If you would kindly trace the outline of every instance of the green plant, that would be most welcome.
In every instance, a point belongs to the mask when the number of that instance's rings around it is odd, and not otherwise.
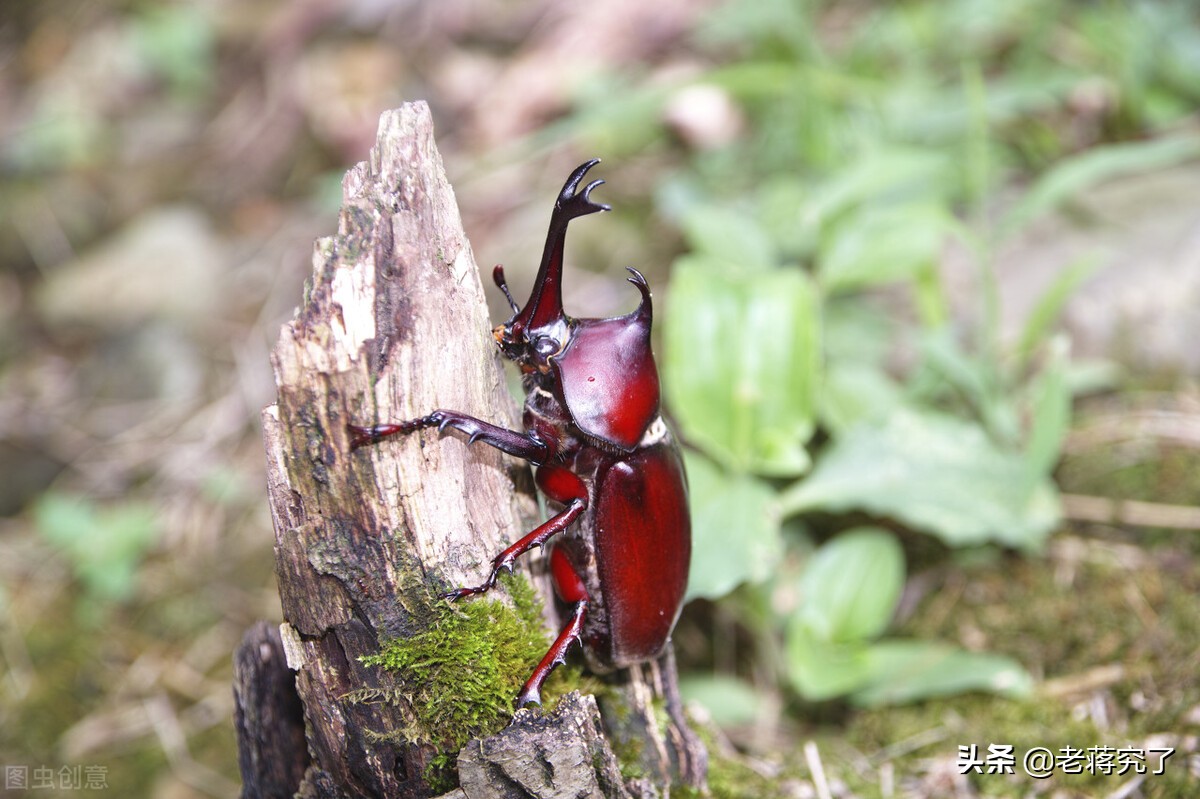
[[[686,251],[672,267],[661,352],[666,395],[684,438],[702,452],[688,458],[694,497],[695,539],[691,596],[717,599],[744,583],[735,611],[757,640],[757,657],[808,700],[844,696],[869,705],[976,688],[1019,694],[1031,681],[1014,661],[933,642],[881,640],[903,584],[903,554],[893,535],[877,527],[844,532],[806,556],[812,545],[798,524],[814,512],[833,519],[861,513],[936,537],[948,547],[998,545],[1036,553],[1061,519],[1053,475],[1081,377],[1054,326],[1066,298],[1093,270],[1090,259],[1067,266],[1037,304],[1013,346],[1002,340],[994,254],[1000,244],[1104,180],[1200,157],[1200,136],[1163,129],[1181,119],[1200,97],[1200,39],[1172,10],[1150,5],[1017,2],[983,15],[975,2],[882,4],[855,8],[833,47],[825,45],[828,3],[743,0],[718,7],[697,38],[715,64],[690,82],[714,86],[732,98],[745,116],[745,134],[728,145],[695,153],[661,184],[658,207],[681,230]],[[590,105],[574,122],[582,135],[610,152],[652,147],[659,132],[654,118],[672,93],[660,84],[640,93],[616,76],[625,89]],[[937,266],[951,241],[974,262],[979,280],[973,325],[953,323]],[[723,677],[690,685],[718,705],[741,690]],[[996,212],[995,189],[1025,181],[1030,185],[1005,211]],[[799,595],[799,605],[778,611],[768,595],[783,589]],[[1089,91],[1107,99],[1084,111],[1077,108]],[[1053,55],[1056,40],[1074,43],[1067,57]],[[794,576],[780,564],[804,562]]]
[[[157,537],[159,530],[157,515],[149,506],[133,501],[102,506],[87,498],[48,491],[33,506],[33,519],[39,535],[58,548],[70,563],[85,592],[80,608],[88,613],[103,605],[128,598],[134,592],[138,565]]]
[[[785,631],[787,674],[802,697],[815,700],[847,695],[857,704],[870,705],[904,701],[970,690],[988,690],[1011,695],[1025,695],[1033,685],[1024,668],[1010,658],[966,651],[940,642],[917,640],[878,640],[892,620],[904,584],[905,570],[903,552],[893,535],[879,528],[862,527],[844,532],[821,547],[806,564],[799,583],[804,603],[788,620]]]

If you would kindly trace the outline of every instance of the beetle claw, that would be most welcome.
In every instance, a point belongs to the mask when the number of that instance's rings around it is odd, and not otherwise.
[[[598,179],[588,184],[579,195],[589,206],[593,206],[602,210],[611,210],[610,205],[595,202],[591,200],[590,195],[591,191],[601,185],[605,184],[606,180]]]
[[[565,200],[570,198],[574,194],[576,189],[586,173],[601,160],[598,158],[593,158],[577,167],[570,175],[564,184],[560,192],[559,200]]]
[[[578,202],[583,208],[580,214],[612,210],[610,205],[593,201],[590,196],[591,191],[606,182],[602,179],[598,179],[588,184],[582,191],[572,197],[571,200]]]
[[[480,586],[481,590],[488,590],[494,585],[498,577],[502,571],[512,574],[514,570],[514,563],[512,559],[497,558],[493,563],[491,571],[487,580],[483,586]]]
[[[540,709],[542,705],[540,691],[534,688],[531,688],[521,693],[517,698],[515,703],[518,710],[525,708],[529,705],[535,705]]]
[[[563,186],[556,204],[556,212],[566,212],[567,219],[592,213],[611,210],[609,205],[596,202],[590,198],[591,191],[606,182],[602,179],[595,180],[588,184],[580,191],[576,192],[577,187],[588,170],[601,159],[593,159],[576,168]]]
[[[440,598],[453,602],[465,597],[483,593],[487,591],[491,586],[490,580],[489,582],[477,587],[462,587],[440,594]]]

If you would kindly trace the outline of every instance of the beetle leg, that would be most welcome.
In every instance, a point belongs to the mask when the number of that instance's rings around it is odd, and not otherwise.
[[[543,546],[550,538],[566,529],[586,509],[586,501],[578,498],[571,502],[565,510],[551,518],[515,543],[504,550],[492,561],[492,569],[487,579],[480,586],[459,588],[442,595],[445,599],[455,600],[467,596],[483,593],[492,588],[501,570],[512,570],[512,566],[516,559],[535,546]]]
[[[481,441],[511,455],[536,463],[545,462],[554,454],[549,444],[534,433],[517,432],[491,424],[459,412],[439,409],[426,416],[403,422],[370,426],[346,425],[351,435],[351,450],[375,443],[393,435],[404,434],[435,426],[442,432],[448,427],[462,431],[468,435],[468,444]]]
[[[555,548],[551,554],[551,568],[556,591],[562,600],[573,605],[571,617],[522,688],[515,702],[518,708],[531,704],[541,704],[541,688],[553,669],[564,662],[569,647],[574,641],[580,641],[589,599],[584,582],[561,549]]]

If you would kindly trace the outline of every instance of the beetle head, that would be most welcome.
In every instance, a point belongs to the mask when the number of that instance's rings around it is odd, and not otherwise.
[[[585,173],[598,162],[597,158],[578,167],[568,179],[557,198],[536,283],[526,305],[520,309],[506,286],[502,267],[495,266],[492,277],[509,302],[514,316],[492,331],[505,357],[517,362],[525,374],[542,376],[547,388],[556,388],[578,428],[598,445],[628,451],[636,446],[659,411],[659,381],[650,345],[652,307],[649,287],[641,274],[630,268],[631,280],[643,297],[637,309],[624,316],[605,319],[572,319],[563,311],[561,286],[565,232],[570,219],[610,208],[590,200],[590,192],[604,182],[599,179],[576,191]]]
[[[493,334],[505,356],[521,365],[523,370],[545,372],[549,369],[549,359],[563,350],[569,341],[571,319],[564,313],[562,302],[562,280],[565,234],[569,222],[576,217],[611,209],[608,205],[597,203],[590,199],[590,192],[605,181],[597,179],[576,192],[585,173],[600,160],[594,158],[576,168],[566,181],[555,203],[538,274],[531,294],[523,309],[519,309],[506,285],[502,267],[498,264],[493,271],[493,279],[504,294],[514,313],[505,324],[495,328]]]

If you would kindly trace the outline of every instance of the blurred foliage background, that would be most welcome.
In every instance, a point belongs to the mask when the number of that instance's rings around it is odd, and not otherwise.
[[[254,619],[278,619],[257,412],[274,397],[267,355],[309,272],[311,240],[335,230],[341,173],[368,153],[382,109],[426,98],[478,260],[506,263],[516,293],[533,278],[551,194],[575,163],[597,154],[614,213],[572,230],[567,308],[580,317],[624,312],[633,304],[621,266],[645,270],[660,300],[658,351],[672,417],[688,443],[697,539],[690,604],[675,635],[687,689],[723,730],[713,788],[721,795],[1007,796],[1016,794],[1185,796],[1198,774],[1200,635],[1200,457],[1200,194],[1200,18],[1188,3],[726,0],[565,4],[542,0],[95,2],[50,0],[0,9],[0,653],[0,764],[94,767],[120,796],[236,796],[229,653]],[[1175,747],[1162,777],[1058,774],[1050,780],[957,773],[958,745]]]

